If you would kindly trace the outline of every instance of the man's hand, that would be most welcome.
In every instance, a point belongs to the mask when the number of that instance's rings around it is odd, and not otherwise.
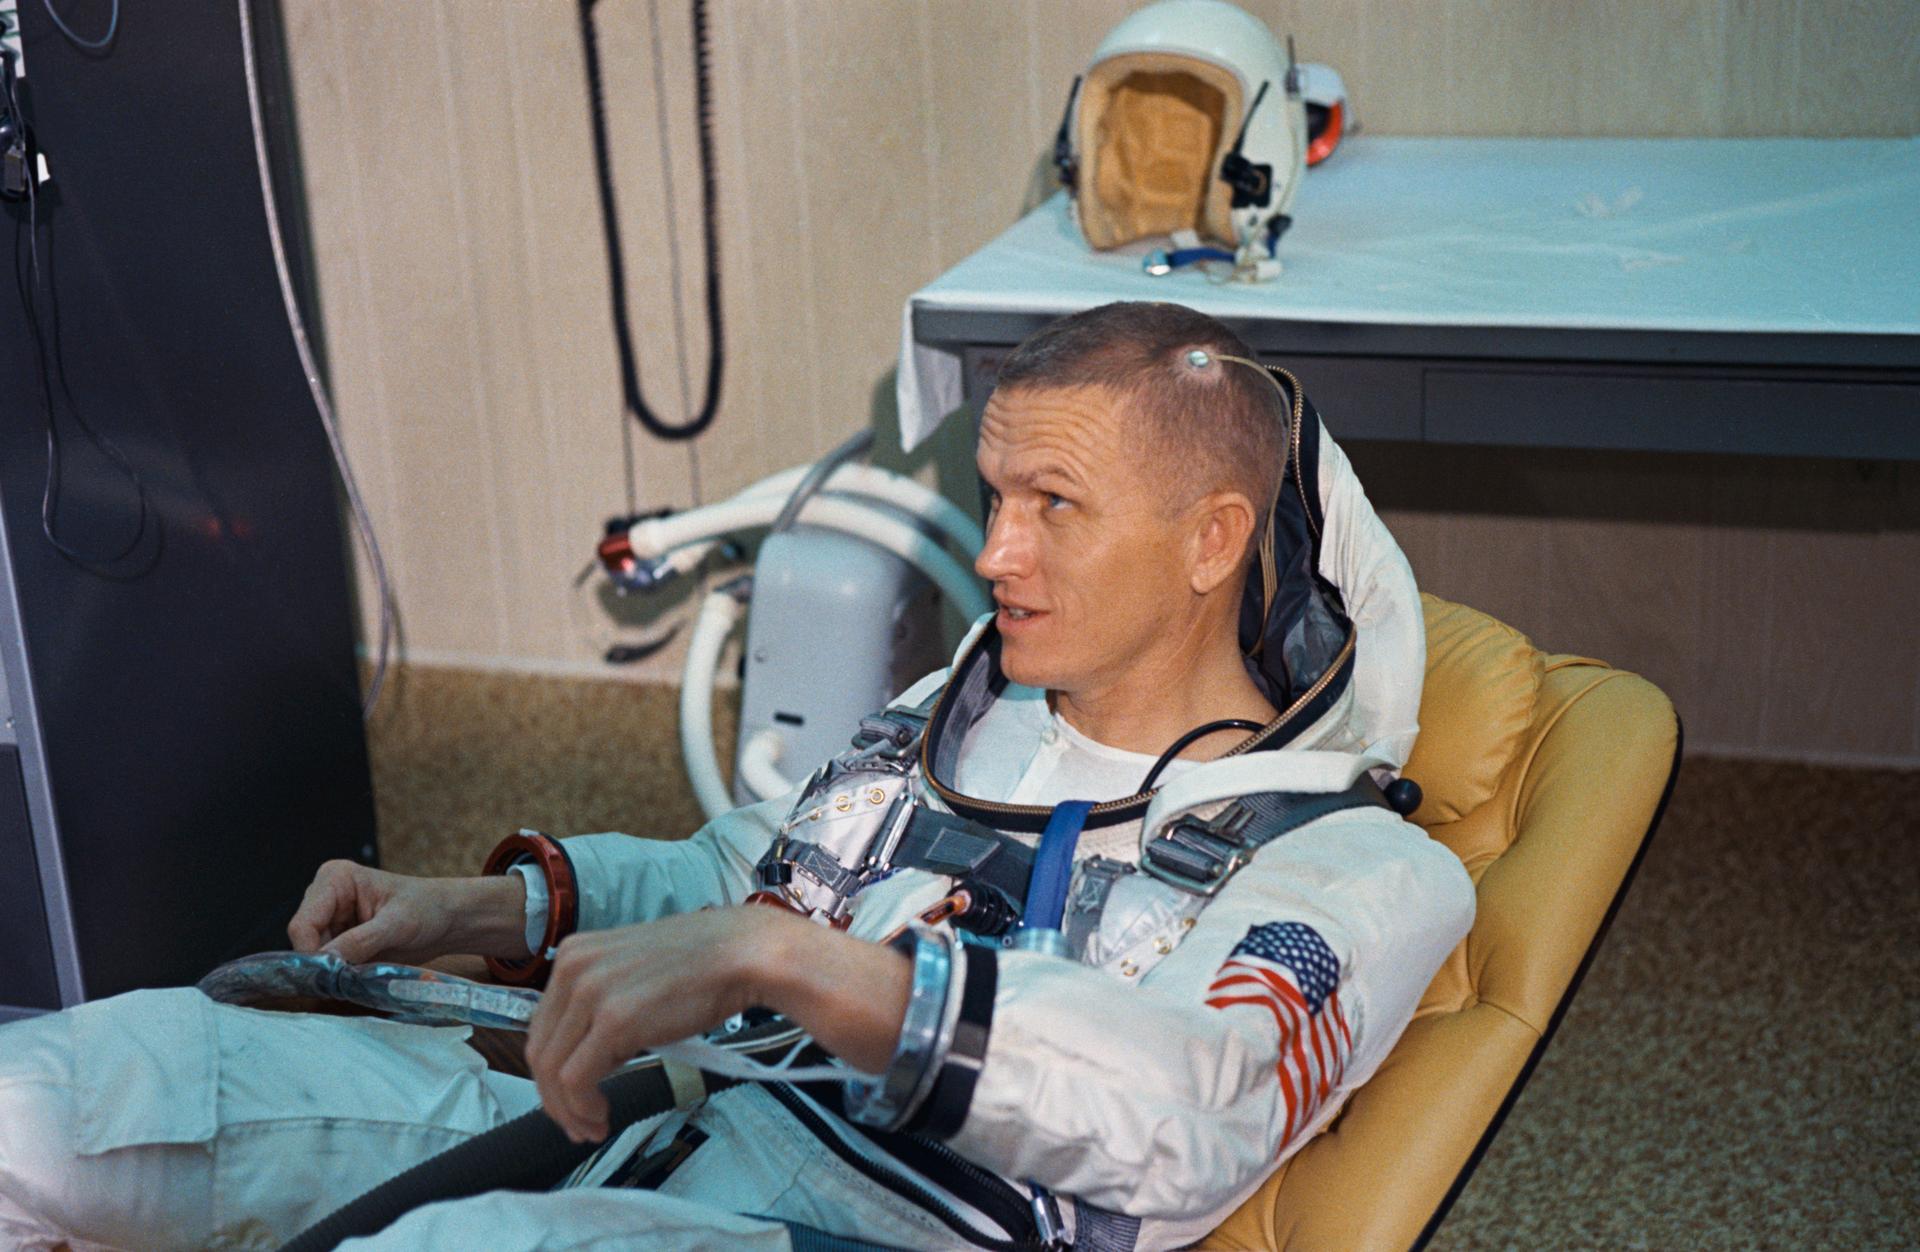
[[[572,935],[559,944],[548,986],[530,1024],[525,1054],[547,1112],[576,1142],[597,1141],[606,1137],[607,1104],[596,1083],[624,1062],[649,1046],[683,1039],[713,1027],[751,1004],[749,968],[769,922],[782,920],[769,908],[706,909],[639,925]]]
[[[516,875],[463,879],[431,879],[398,875],[343,860],[323,863],[288,927],[288,936],[298,952],[328,951],[353,964],[378,959],[417,964],[455,951],[513,958],[527,956],[524,937],[525,883]]]
[[[607,1104],[597,1082],[640,1051],[701,1033],[750,1006],[781,1011],[804,1027],[829,1051],[868,1071],[883,1069],[898,1040],[912,974],[908,959],[880,945],[848,936],[779,910],[755,905],[705,910],[620,929],[575,934],[560,944],[547,990],[530,1024],[526,1056],[546,1111],[575,1142],[599,1141],[607,1136]]]

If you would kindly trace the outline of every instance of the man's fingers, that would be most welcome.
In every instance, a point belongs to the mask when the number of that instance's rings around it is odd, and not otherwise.
[[[583,955],[585,947],[581,937],[573,936],[562,941],[540,1003],[530,1024],[526,1053],[530,1061],[544,1053],[556,1026],[565,1019],[570,1007],[579,977],[585,970],[587,963]]]
[[[573,1098],[557,1067],[551,1066],[542,1069],[535,1069],[533,1073],[543,1109],[552,1120],[576,1143],[590,1140],[591,1123],[575,1112]]]
[[[303,953],[311,953],[319,947],[321,942],[317,926],[307,919],[304,914],[296,914],[290,921],[287,928],[287,934],[294,950]]]
[[[606,1107],[596,1084],[613,1066],[618,1045],[613,1036],[620,1033],[623,1024],[607,1005],[607,972],[587,954],[591,946],[569,939],[530,1028],[526,1055],[545,1110],[575,1140],[591,1139],[604,1128]]]
[[[621,1040],[627,1032],[624,1023],[615,1019],[613,1014],[603,1012],[594,1023],[593,1027],[559,1068],[557,1088],[566,1106],[569,1130],[591,1140],[603,1139],[607,1132],[608,1104],[597,1083],[619,1064],[623,1048]]]
[[[345,931],[326,944],[323,950],[334,953],[350,964],[359,964],[373,959],[393,946],[397,924],[391,913],[379,913],[366,922]]]
[[[307,889],[300,905],[288,926],[289,937],[298,951],[313,952],[341,930],[358,920],[359,887],[351,865],[344,868],[340,862],[329,862],[321,867]]]
[[[551,1116],[570,1129],[571,1100],[565,1090],[561,1074],[564,1067],[572,1060],[578,1044],[592,1026],[594,1011],[589,1004],[577,999],[572,1007],[552,1026],[537,1053],[529,1044],[528,1059],[545,1107]]]
[[[288,925],[289,938],[297,951],[310,952],[317,949],[326,936],[321,933],[321,924],[332,917],[334,900],[330,877],[323,872],[308,887],[298,908]]]

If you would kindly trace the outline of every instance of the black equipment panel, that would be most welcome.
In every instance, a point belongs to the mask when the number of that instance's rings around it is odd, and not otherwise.
[[[54,180],[38,204],[42,334],[50,356],[60,456],[55,533],[81,555],[107,556],[139,534],[129,555],[97,564],[65,558],[42,531],[41,505],[48,478],[48,417],[23,290],[29,263],[26,204],[8,204],[1,224],[20,277],[0,285],[0,483],[20,637],[32,691],[11,690],[28,790],[44,787],[60,852],[86,998],[193,979],[230,955],[285,944],[283,925],[320,860],[374,857],[373,817],[342,530],[329,451],[292,342],[273,264],[254,153],[238,16],[231,0],[180,0],[163,5],[125,4],[111,51],[90,55],[60,37],[39,5],[21,5],[29,112]],[[278,43],[262,46],[272,104],[269,140],[283,156],[291,145]],[[0,970],[0,1006],[31,1003],[45,992],[10,959]],[[140,531],[141,492],[79,424],[81,418],[118,450],[142,481],[148,520]],[[68,5],[62,15],[104,29],[106,6]],[[12,885],[15,859],[0,859],[0,884]],[[255,6],[277,34],[272,4]]]
[[[5,991],[0,994],[0,1003],[27,1008],[50,1009],[61,1007],[39,878],[17,748],[0,743],[0,951],[8,952]]]

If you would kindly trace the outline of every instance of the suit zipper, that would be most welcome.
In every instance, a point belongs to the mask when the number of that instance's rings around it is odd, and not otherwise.
[[[1304,414],[1303,393],[1297,377],[1283,367],[1273,366],[1266,368],[1287,378],[1292,402],[1291,425],[1291,463],[1295,484],[1301,500],[1304,519],[1313,533],[1316,547],[1321,543],[1321,533],[1313,518],[1313,510],[1309,502],[1299,453],[1303,434]]]

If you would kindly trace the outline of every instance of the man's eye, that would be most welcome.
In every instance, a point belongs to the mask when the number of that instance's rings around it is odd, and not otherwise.
[[[1071,502],[1056,493],[1049,492],[1044,494],[1046,507],[1051,510],[1065,507]]]

